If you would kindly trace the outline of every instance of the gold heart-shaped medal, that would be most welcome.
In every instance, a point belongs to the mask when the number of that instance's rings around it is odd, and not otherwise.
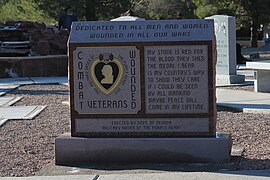
[[[101,92],[106,95],[109,95],[114,92],[121,83],[121,82],[123,78],[123,66],[120,60],[119,59],[114,57],[113,54],[100,54],[99,57],[94,60],[90,67],[90,76],[93,82],[97,89]]]

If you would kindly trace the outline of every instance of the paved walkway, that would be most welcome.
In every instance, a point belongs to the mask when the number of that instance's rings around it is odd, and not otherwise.
[[[270,93],[262,93],[246,91],[232,90],[227,89],[217,88],[217,104],[223,106],[234,108],[240,111],[242,111],[246,113],[270,113]]]
[[[170,172],[158,173],[136,174],[118,174],[96,175],[77,175],[55,176],[46,176],[24,177],[14,178],[12,177],[6,177],[0,178],[2,180],[13,180],[11,179],[18,180],[229,180],[227,179],[234,180],[265,180],[270,179],[270,170],[266,171],[241,171],[219,172]]]

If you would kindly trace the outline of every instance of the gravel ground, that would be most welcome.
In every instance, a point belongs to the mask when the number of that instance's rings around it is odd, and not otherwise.
[[[33,86],[23,86],[8,94],[7,96],[23,96],[23,99],[16,104],[16,106],[27,105],[47,105],[47,108],[33,120],[15,120],[9,121],[2,127],[0,127],[0,171],[0,176],[32,176],[44,166],[52,161],[54,157],[54,139],[62,133],[70,131],[69,112],[68,106],[62,105],[62,101],[68,101],[68,87],[64,85],[35,85]]]
[[[38,173],[44,167],[48,164],[54,162],[54,138],[65,132],[70,132],[70,119],[68,106],[62,105],[62,101],[68,101],[68,87],[64,85],[30,85],[23,86],[12,92],[7,94],[7,96],[23,96],[23,99],[15,105],[47,105],[47,108],[38,116],[32,120],[26,120],[10,121],[0,128],[0,176],[32,176]],[[235,164],[235,170],[247,170],[270,169],[270,119],[269,115],[257,114],[247,114],[236,112],[226,111],[226,109],[218,108],[217,130],[221,132],[229,132],[232,134],[233,144],[245,148],[243,156],[238,158],[232,158],[232,163]]]

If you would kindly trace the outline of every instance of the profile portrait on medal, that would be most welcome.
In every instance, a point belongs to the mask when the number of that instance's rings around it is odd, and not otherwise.
[[[102,75],[105,77],[101,80],[101,84],[113,84],[113,76],[114,78],[113,74],[113,70],[111,66],[112,65],[104,65],[101,71],[102,71]]]

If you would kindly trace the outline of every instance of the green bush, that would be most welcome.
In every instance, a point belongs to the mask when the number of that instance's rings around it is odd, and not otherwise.
[[[0,22],[11,21],[30,21],[43,23],[48,24],[55,24],[56,22],[55,20],[47,15],[41,10],[38,7],[36,3],[35,4],[33,0],[9,0],[7,3],[3,4],[0,8],[1,15],[0,18]]]

